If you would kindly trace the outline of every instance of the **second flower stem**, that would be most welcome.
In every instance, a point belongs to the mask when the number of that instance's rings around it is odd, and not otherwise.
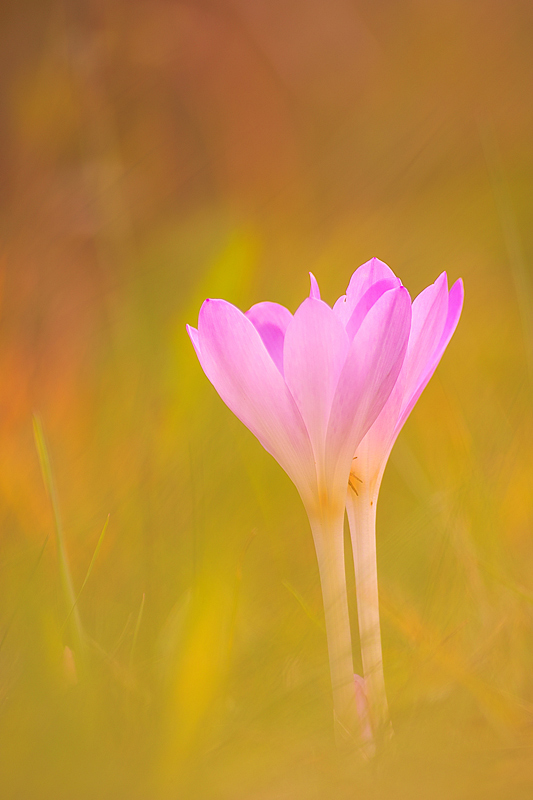
[[[389,735],[390,725],[384,678],[380,625],[377,571],[376,542],[376,513],[377,493],[367,481],[357,487],[358,495],[350,488],[348,492],[347,507],[354,559],[357,605],[364,681],[372,729],[376,739]]]

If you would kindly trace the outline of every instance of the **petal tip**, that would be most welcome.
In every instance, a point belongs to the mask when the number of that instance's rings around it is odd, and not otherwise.
[[[453,284],[449,291],[449,306],[452,305],[460,315],[461,314],[464,298],[464,286],[463,279],[459,278]]]
[[[198,330],[192,326],[187,324],[186,329],[190,339],[198,358],[200,358],[200,354],[201,350],[200,346]]]
[[[315,277],[312,272],[309,272],[310,282],[310,292],[309,296],[316,299],[321,299],[320,291],[319,288],[318,283]]]
[[[231,305],[229,302],[221,299],[206,298],[203,302],[200,308],[199,316],[206,310],[209,308],[214,309]]]
[[[447,290],[448,282],[447,275],[446,271],[443,271],[434,282],[436,286],[441,287],[441,285],[445,285]]]
[[[464,295],[464,283],[462,278],[458,278],[453,285],[452,288],[453,290],[456,286],[457,287],[456,291],[463,295]]]
[[[407,300],[411,303],[411,297],[409,292],[407,288],[402,284],[395,289],[391,290],[400,294],[398,295]]]

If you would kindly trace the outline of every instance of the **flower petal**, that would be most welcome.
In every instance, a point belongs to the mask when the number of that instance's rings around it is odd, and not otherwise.
[[[393,280],[384,279],[372,284],[359,300],[346,325],[346,329],[349,339],[352,340],[359,328],[364,318],[370,309],[381,296],[384,292],[398,287],[399,283],[398,279]]]
[[[441,340],[437,349],[437,353],[444,352],[457,326],[462,310],[464,298],[464,288],[462,279],[458,279],[453,285],[449,292],[448,299],[448,312]]]
[[[421,394],[435,370],[457,324],[462,306],[462,282],[456,282],[448,295],[444,272],[436,282],[423,291],[413,302],[413,318],[408,348],[400,375],[380,414],[366,435],[357,451],[358,467],[365,479],[375,479],[379,484],[392,448],[400,431]]]
[[[347,289],[346,295],[341,296],[336,302],[333,310],[346,327],[351,319],[362,319],[363,306],[355,317],[353,317],[354,311],[367,292],[376,284],[386,281],[390,284],[389,288],[401,286],[401,282],[385,263],[376,258],[373,258],[359,267],[353,274]],[[374,295],[367,297],[368,309],[371,305],[370,300]],[[353,336],[358,326],[353,324]]]
[[[447,313],[448,297],[446,273],[442,273],[436,281],[421,292],[415,299],[412,305],[412,318],[408,346],[400,374],[382,410],[365,438],[365,448],[366,456],[364,461],[368,470],[373,474],[378,473],[384,465],[400,429],[397,424],[402,417],[402,411],[415,391],[422,375],[423,375],[441,337]]]
[[[416,389],[418,383],[434,353],[441,338],[446,319],[448,307],[448,300],[447,277],[444,271],[436,281],[421,292],[415,299],[412,305],[412,321],[408,347],[399,382],[405,395],[410,396]]]
[[[405,398],[401,414],[396,427],[395,438],[399,432],[434,372],[457,326],[461,314],[464,297],[463,281],[459,279],[453,285],[448,295],[447,311],[445,320],[438,343],[434,345],[432,353],[428,356],[424,369],[419,373],[416,385],[411,385],[409,396]]]
[[[281,373],[283,374],[283,344],[286,330],[288,325],[292,319],[292,314],[283,306],[277,303],[265,301],[252,306],[245,315],[253,324],[259,333],[271,357]]]
[[[197,356],[200,361],[201,354],[199,340],[198,330],[192,326],[186,324],[186,329],[188,333],[192,343]]]
[[[309,272],[310,282],[311,286],[310,291],[310,297],[317,299],[321,299],[318,283],[313,273]]]
[[[207,376],[225,403],[252,432],[281,465],[296,485],[302,496],[312,496],[316,491],[315,469],[311,446],[301,415],[279,371],[276,367],[254,325],[239,309],[224,300],[206,300],[201,307],[199,318],[198,337],[200,345],[199,360]]]
[[[345,327],[351,315],[351,306],[347,303],[347,299],[346,295],[341,295],[335,303],[333,307],[333,311],[340,320]]]
[[[327,434],[326,453],[326,469],[340,489],[345,492],[351,464],[356,448],[381,411],[394,386],[401,368],[407,347],[411,318],[411,306],[409,294],[403,286],[385,292],[368,312],[351,344],[338,384],[332,407]]]
[[[397,285],[401,285],[400,281],[389,267],[383,262],[376,258],[372,258],[359,267],[353,274],[350,280],[346,293],[347,299],[353,309],[368,289],[375,283],[382,280],[388,280],[393,282]]]
[[[305,300],[297,310],[286,332],[284,347],[284,369],[285,379],[305,422],[313,447],[316,459],[323,464],[325,439],[331,405],[340,373],[345,361],[349,346],[348,338],[342,325],[330,307],[322,301],[311,297]]]

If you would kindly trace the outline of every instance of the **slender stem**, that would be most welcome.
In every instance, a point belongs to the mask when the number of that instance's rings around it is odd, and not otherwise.
[[[56,484],[42,423],[38,415],[33,416],[34,436],[45,486],[51,502],[55,525],[56,536],[60,573],[68,611],[68,618],[72,624],[73,646],[80,657],[86,640],[80,616],[71,573],[64,535]]]
[[[346,588],[343,529],[344,525],[344,509],[334,516],[322,515],[314,517],[310,515],[310,521],[316,548],[320,576],[325,616],[326,630],[332,687],[336,738],[340,747],[357,741],[359,729],[356,704],[351,637]]]
[[[347,507],[354,559],[359,627],[364,681],[371,723],[374,734],[379,738],[390,733],[390,725],[384,678],[379,611],[376,547],[376,509],[378,489],[366,481],[357,486],[358,495],[350,488],[348,492]]]

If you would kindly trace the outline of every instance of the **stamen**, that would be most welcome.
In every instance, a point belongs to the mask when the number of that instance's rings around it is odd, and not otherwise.
[[[354,473],[350,473],[349,481],[349,485],[357,496],[358,496],[358,492],[356,486],[352,480],[352,478],[353,478],[357,477],[352,474]]]

